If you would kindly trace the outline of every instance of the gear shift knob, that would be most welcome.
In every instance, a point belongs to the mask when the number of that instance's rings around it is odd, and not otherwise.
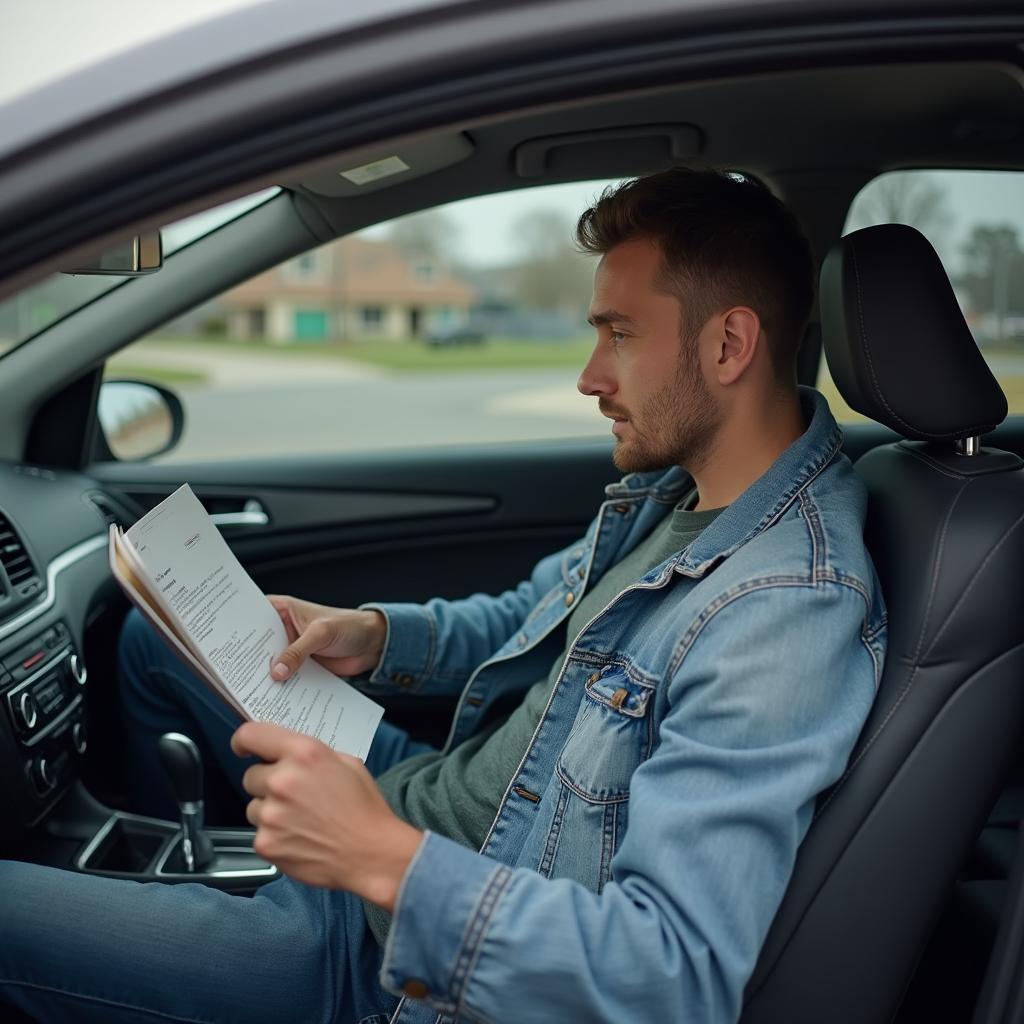
[[[188,871],[193,872],[202,869],[212,862],[214,853],[210,839],[203,830],[204,817],[202,760],[198,748],[190,738],[180,733],[166,733],[158,740],[158,752],[172,787],[180,811],[182,830],[182,854]]]
[[[203,776],[201,755],[195,744],[189,737],[179,733],[166,733],[158,740],[158,751],[164,768],[168,776],[175,798],[179,805],[190,803],[201,803],[203,799]]]

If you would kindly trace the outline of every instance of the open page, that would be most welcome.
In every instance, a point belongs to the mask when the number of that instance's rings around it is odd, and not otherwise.
[[[125,532],[120,542],[132,547],[121,555],[120,573],[143,577],[141,590],[146,592],[161,633],[181,633],[175,648],[199,674],[223,690],[225,698],[243,717],[272,722],[319,739],[332,748],[364,759],[382,714],[382,707],[310,659],[285,683],[270,678],[271,661],[287,646],[286,632],[277,613],[235,557],[189,486],[185,484]]]
[[[110,525],[108,552],[112,573],[126,594],[151,625],[200,678],[244,720],[251,717],[189,643],[186,635],[181,633],[172,616],[162,605],[149,583],[130,544],[124,540],[119,527]]]

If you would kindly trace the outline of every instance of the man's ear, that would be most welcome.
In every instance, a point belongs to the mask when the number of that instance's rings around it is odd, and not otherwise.
[[[717,344],[717,357],[714,369],[719,385],[726,386],[735,383],[746,373],[758,350],[762,336],[760,318],[750,307],[738,306],[725,311],[720,317]]]

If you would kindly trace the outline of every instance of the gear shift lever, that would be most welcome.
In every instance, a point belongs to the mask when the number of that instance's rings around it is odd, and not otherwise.
[[[214,857],[212,843],[203,828],[204,816],[202,761],[198,748],[190,738],[180,733],[166,733],[158,740],[158,750],[164,768],[168,775],[180,811],[182,831],[182,853],[188,872],[194,872],[201,870],[210,864]]]

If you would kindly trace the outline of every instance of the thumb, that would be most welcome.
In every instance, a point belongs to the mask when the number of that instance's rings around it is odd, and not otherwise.
[[[321,620],[314,620],[291,644],[274,659],[271,670],[272,679],[283,681],[289,678],[309,656],[325,647],[329,641],[327,624]]]

